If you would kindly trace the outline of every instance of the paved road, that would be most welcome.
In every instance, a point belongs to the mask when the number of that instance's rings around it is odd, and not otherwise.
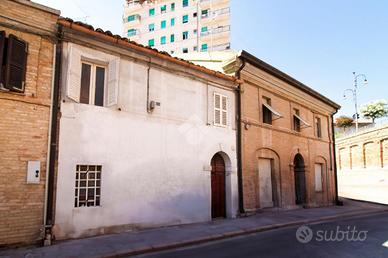
[[[264,232],[249,235],[187,248],[139,256],[138,257],[148,258],[155,257],[170,258],[183,257],[187,258],[194,257],[239,257],[271,257],[275,258],[284,257],[309,257],[320,258],[327,257],[354,258],[352,257],[369,258],[388,257],[388,213],[376,215],[361,218],[346,220],[309,226],[312,230],[312,234],[306,234],[302,233],[298,235],[300,239],[307,241],[309,235],[313,237],[311,241],[307,243],[301,243],[296,238],[296,232],[298,227],[288,228]],[[346,237],[345,232],[349,232],[346,238],[361,241],[318,241],[323,238],[334,239],[337,231],[337,238]],[[362,241],[366,237],[366,241]]]

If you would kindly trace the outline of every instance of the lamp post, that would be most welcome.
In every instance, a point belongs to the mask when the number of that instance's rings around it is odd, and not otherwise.
[[[355,74],[357,73],[353,72],[354,80],[354,89],[346,89],[344,92],[344,98],[346,98],[346,92],[349,91],[352,93],[355,107],[355,112],[356,130],[356,134],[358,131],[358,116],[359,118],[358,109],[357,96],[358,84],[358,80],[359,78],[363,78],[363,82],[365,86],[368,82],[365,74]]]

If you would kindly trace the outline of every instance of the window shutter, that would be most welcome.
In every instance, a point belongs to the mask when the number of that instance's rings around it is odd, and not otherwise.
[[[222,124],[223,126],[227,126],[227,98],[226,96],[222,96]]]
[[[221,97],[220,95],[215,93],[214,96],[214,124],[219,125],[221,124]]]
[[[108,74],[107,95],[107,100],[106,105],[108,106],[112,106],[117,104],[118,93],[119,73],[120,58],[117,58],[109,62],[108,70]]]
[[[28,52],[27,47],[27,43],[24,41],[19,39],[15,36],[11,34],[10,36],[9,34],[6,65],[5,72],[5,87],[11,90],[20,92],[24,92],[25,84],[26,72],[27,56]]]
[[[5,40],[5,33],[4,31],[0,31],[0,84],[0,88],[4,86],[2,85],[1,85],[4,81],[3,80],[3,60],[4,56]]]
[[[81,52],[74,47],[75,46],[70,46],[68,56],[68,61],[67,82],[67,97],[77,102],[80,102],[81,80],[82,63],[81,62]]]

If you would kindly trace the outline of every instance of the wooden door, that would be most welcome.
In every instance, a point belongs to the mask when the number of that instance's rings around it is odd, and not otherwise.
[[[297,154],[294,159],[294,167],[295,187],[295,201],[297,205],[304,204],[306,203],[306,191],[305,172],[305,168],[304,161],[303,157],[299,154]]]
[[[258,175],[259,181],[258,183],[259,187],[259,192],[260,208],[264,208],[273,207],[273,199],[272,182],[272,178],[271,174],[272,170],[271,161],[270,159],[264,159],[260,158],[259,161],[259,166],[258,170],[259,176]]]
[[[211,206],[212,218],[226,217],[226,206],[225,201],[226,203],[225,192],[225,164],[221,154],[217,154],[212,158],[211,163],[212,168],[211,175]]]

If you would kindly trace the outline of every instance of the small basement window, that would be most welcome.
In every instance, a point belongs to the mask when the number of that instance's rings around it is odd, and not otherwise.
[[[101,196],[101,179],[102,165],[77,165],[76,168],[75,194],[75,207],[85,207],[100,206]]]

